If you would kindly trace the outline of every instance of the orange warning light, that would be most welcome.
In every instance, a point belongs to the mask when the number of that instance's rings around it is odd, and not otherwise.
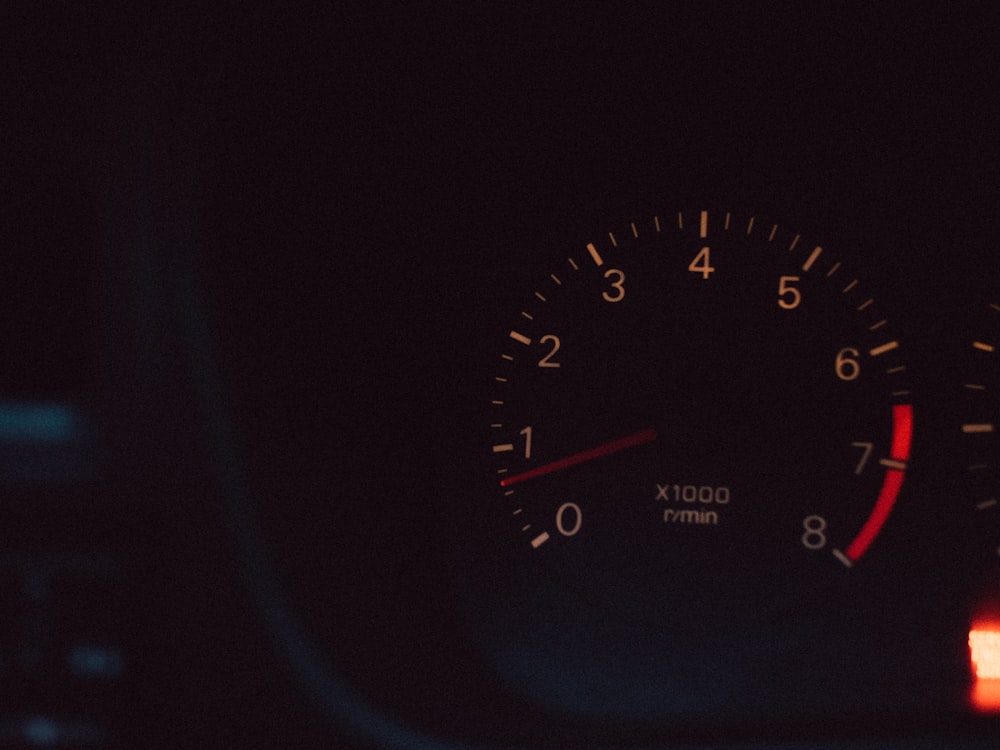
[[[977,679],[995,679],[1000,680],[1000,626],[976,627],[970,630],[969,637],[969,643],[973,672]]]
[[[975,679],[971,694],[971,700],[974,707],[980,712],[1000,712],[1000,622],[975,624],[970,630],[968,639],[972,671]]]

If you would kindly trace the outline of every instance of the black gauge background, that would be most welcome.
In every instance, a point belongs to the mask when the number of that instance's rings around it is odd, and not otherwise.
[[[746,239],[747,216],[732,215],[730,231],[723,230],[724,210],[710,211],[709,240],[696,239],[698,212],[687,212],[688,233],[676,230],[676,211],[662,211],[667,228],[656,235],[651,217],[639,219],[640,239],[632,240],[627,224],[616,228],[617,246],[597,235],[605,267],[596,271],[584,253],[581,272],[556,262],[560,283],[542,277],[534,288],[544,292],[544,304],[524,293],[505,319],[511,329],[537,337],[547,332],[560,335],[559,370],[535,366],[552,344],[523,348],[501,332],[494,345],[514,361],[494,360],[492,372],[504,379],[493,386],[491,397],[505,402],[488,412],[490,421],[504,422],[504,428],[487,432],[488,444],[514,441],[517,452],[493,456],[493,468],[517,472],[646,426],[658,429],[655,444],[512,488],[513,496],[484,516],[487,535],[531,524],[533,531],[514,544],[530,556],[555,562],[560,557],[585,589],[590,576],[624,550],[637,549],[650,575],[681,574],[685,557],[695,568],[714,569],[712,561],[739,547],[745,557],[717,587],[731,609],[741,597],[759,597],[738,574],[742,572],[771,582],[778,571],[791,585],[795,569],[806,587],[823,588],[799,544],[804,514],[824,512],[845,548],[870,511],[883,474],[868,477],[867,489],[859,489],[851,440],[867,433],[886,449],[891,431],[891,400],[890,391],[906,388],[905,374],[885,376],[882,371],[894,363],[866,361],[864,384],[838,381],[830,364],[837,349],[852,342],[862,350],[895,338],[889,325],[869,334],[867,326],[884,318],[873,306],[864,317],[851,309],[869,297],[861,288],[853,302],[839,292],[854,278],[848,270],[828,281],[824,273],[837,261],[828,256],[810,277],[799,269],[816,241],[757,216],[758,238]],[[586,507],[581,539],[565,540],[561,552],[528,552],[527,541],[544,530],[552,531],[556,506],[572,498]],[[728,507],[658,503],[654,481],[731,486]],[[665,527],[654,520],[668,507],[719,511],[724,521],[717,531]],[[804,303],[797,313],[780,309],[774,299],[777,275],[799,273]],[[624,268],[622,301],[608,304],[600,292],[615,293],[600,274],[609,267]],[[701,246],[710,245],[715,270],[708,280],[686,268]],[[532,460],[524,460],[522,439],[515,434],[521,424],[533,424]],[[704,546],[703,550],[667,550],[672,533]],[[789,254],[788,245],[797,235],[806,253]],[[514,508],[523,508],[523,515],[504,519]],[[532,321],[519,317],[521,308],[531,311]],[[828,498],[836,498],[836,505],[819,506]]]
[[[608,266],[625,268],[627,295],[618,306],[600,300],[601,276],[581,249],[581,272],[573,272],[562,257],[551,261],[563,284],[541,277],[534,286],[548,299],[543,305],[524,292],[503,322],[534,338],[546,330],[561,336],[560,371],[535,369],[534,362],[547,347],[527,349],[508,340],[508,327],[496,326],[491,375],[504,375],[485,399],[505,400],[485,421],[503,421],[507,430],[480,429],[484,446],[513,439],[522,451],[517,426],[532,423],[535,463],[647,426],[661,432],[655,443],[514,488],[511,499],[486,481],[480,483],[483,507],[471,551],[470,616],[478,640],[515,684],[550,704],[635,717],[666,716],[676,724],[708,711],[718,720],[778,712],[784,718],[837,705],[839,716],[860,706],[924,703],[952,676],[917,658],[934,636],[911,625],[940,619],[893,582],[916,575],[908,557],[883,557],[849,572],[827,550],[814,555],[799,544],[805,514],[820,513],[844,549],[871,509],[882,475],[870,476],[862,491],[850,471],[856,458],[842,452],[858,434],[887,435],[893,382],[902,389],[906,380],[869,369],[864,385],[837,382],[830,363],[837,348],[863,334],[839,290],[855,277],[846,269],[837,284],[823,277],[834,249],[802,286],[806,302],[797,314],[779,310],[772,297],[778,275],[799,269],[786,248],[797,232],[786,227],[767,243],[772,221],[758,215],[758,239],[745,240],[746,216],[734,215],[732,233],[722,232],[723,210],[709,211],[709,240],[697,241],[697,212],[685,212],[688,233],[676,231],[676,211],[663,209],[658,236],[649,217],[636,217],[642,239],[632,241],[627,224],[616,226],[617,249],[603,233],[593,235]],[[732,506],[712,507],[721,517],[718,527],[685,528],[658,523],[653,479],[661,482],[721,483],[733,487]],[[570,499],[584,508],[581,533],[563,540],[553,528],[556,506]],[[711,245],[717,276],[707,281],[684,270],[702,243]],[[527,468],[532,464],[506,453],[482,464],[484,478],[500,467]],[[487,565],[474,562],[497,536],[508,546]],[[527,541],[544,529],[554,537],[537,551]],[[804,461],[791,443],[816,452]],[[874,335],[888,341],[895,335],[888,326]],[[574,689],[544,690],[559,679]],[[811,250],[818,238],[802,236],[800,244]],[[583,249],[587,237],[561,246]],[[508,581],[513,593],[498,590],[497,580]],[[535,319],[528,322],[517,314],[523,306]],[[500,352],[516,355],[512,363],[502,362]],[[890,366],[866,359],[863,368]],[[789,423],[800,426],[788,444]],[[624,316],[635,329],[618,328]],[[868,310],[869,323],[882,318]]]
[[[141,18],[80,14],[32,25],[19,50],[35,72],[14,86],[23,99],[50,92],[37,108],[64,128],[88,122],[80,149],[129,127],[145,132],[136,145],[159,153],[144,178],[171,186],[185,228],[175,252],[202,271],[208,318],[263,540],[295,615],[332,668],[384,713],[433,735],[529,743],[563,734],[593,741],[857,737],[996,736],[996,723],[982,725],[953,712],[961,688],[951,683],[938,711],[831,714],[805,725],[780,719],[780,710],[755,720],[640,729],[570,720],[526,704],[483,663],[462,597],[464,530],[476,508],[482,402],[498,325],[517,296],[549,272],[565,240],[681,205],[729,205],[760,212],[823,239],[874,290],[907,346],[916,393],[914,462],[899,509],[864,564],[900,575],[879,606],[924,595],[956,619],[926,624],[952,640],[928,645],[933,659],[961,658],[968,571],[988,552],[971,545],[952,476],[960,441],[949,442],[953,369],[940,358],[962,331],[970,302],[994,298],[1000,285],[993,248],[999,187],[996,34],[985,5],[905,12],[839,3],[815,8],[690,4],[677,8],[592,4],[564,10],[533,3],[526,6],[331,12],[315,18],[261,6]],[[343,746],[356,731],[301,682],[265,629],[238,549],[227,534],[225,507],[208,459],[147,512],[157,527],[148,587],[164,596],[136,625],[146,657],[135,699],[162,734],[253,745],[278,737],[298,745]]]
[[[559,579],[617,617],[661,630],[661,638],[693,648],[692,635],[703,632],[711,647],[700,658],[707,673],[710,657],[720,654],[718,628],[749,633],[760,621],[783,622],[780,642],[793,642],[804,607],[820,626],[812,645],[834,636],[833,611],[863,615],[858,585],[831,553],[832,546],[845,549],[871,511],[884,475],[881,469],[856,478],[857,449],[850,442],[866,435],[886,453],[892,428],[892,403],[910,401],[889,392],[908,389],[906,372],[888,376],[883,371],[906,360],[864,359],[862,381],[838,381],[832,364],[835,351],[850,343],[865,351],[896,336],[890,324],[869,333],[868,325],[886,319],[873,302],[863,315],[853,310],[871,291],[859,283],[852,297],[840,293],[855,278],[849,268],[828,279],[827,270],[844,268],[831,249],[808,277],[799,269],[818,240],[756,215],[757,237],[746,238],[749,216],[708,210],[708,239],[698,240],[698,211],[685,211],[687,232],[677,230],[677,211],[661,211],[666,227],[657,234],[651,217],[636,217],[637,240],[626,223],[615,228],[615,246],[603,235],[594,236],[605,263],[596,271],[585,252],[572,252],[583,268],[553,260],[560,282],[544,277],[535,282],[546,302],[522,292],[494,337],[493,384],[487,422],[503,422],[501,429],[482,429],[484,444],[514,442],[515,452],[497,454],[481,469],[486,478],[501,468],[515,473],[645,427],[659,432],[652,444],[516,486],[506,491],[482,482],[485,511],[474,525],[481,535],[472,546],[509,536],[510,558],[501,558],[500,569],[523,557],[535,577]],[[683,504],[656,496],[659,483],[724,485],[730,495],[725,505]],[[535,366],[552,344],[527,347],[509,341],[509,329],[536,339],[546,332],[559,335],[558,369]],[[661,518],[666,508],[717,512],[719,526],[664,526]],[[797,311],[781,310],[775,301],[778,275],[799,273],[803,303]],[[830,544],[819,555],[802,548],[803,518],[820,513]],[[554,528],[556,507],[572,499],[581,509],[579,533],[563,539]],[[712,278],[690,273],[686,266],[703,245],[711,245]],[[609,304],[600,293],[616,294],[601,273],[611,267],[624,269],[622,300]],[[532,458],[525,461],[523,439],[515,433],[524,424],[532,424]],[[553,538],[535,552],[528,541],[545,530]],[[491,568],[480,585],[503,575]],[[582,241],[561,243],[561,248],[584,248]],[[798,255],[787,250],[793,239],[800,247]]]

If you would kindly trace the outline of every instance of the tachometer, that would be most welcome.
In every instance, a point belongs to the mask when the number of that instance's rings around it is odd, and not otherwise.
[[[503,584],[477,605],[496,619],[482,634],[500,670],[522,689],[564,709],[635,716],[691,715],[691,711],[758,711],[757,694],[787,705],[819,705],[838,690],[844,705],[866,702],[887,678],[879,664],[895,646],[897,622],[879,615],[882,580],[867,571],[905,493],[915,429],[919,429],[905,337],[873,287],[830,242],[749,212],[701,209],[651,215],[567,242],[530,289],[510,290],[510,309],[495,333],[484,450],[492,458],[491,498],[483,527],[495,540],[484,575]]]
[[[836,252],[797,231],[756,216],[703,210],[659,215],[624,225],[569,250],[509,316],[495,365],[489,450],[494,454],[501,511],[518,533],[525,554],[542,558],[566,581],[594,599],[643,620],[672,620],[679,595],[687,602],[683,617],[690,619],[692,596],[711,610],[747,597],[773,596],[783,572],[800,566],[854,568],[874,543],[900,495],[909,460],[913,421],[905,348],[872,290],[842,264]]]

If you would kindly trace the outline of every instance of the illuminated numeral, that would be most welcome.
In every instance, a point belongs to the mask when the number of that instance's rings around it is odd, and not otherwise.
[[[614,293],[610,293],[606,291],[601,294],[605,301],[613,303],[621,301],[625,296],[624,284],[625,276],[623,272],[619,269],[609,269],[604,273],[604,278],[609,280]]]
[[[801,538],[801,542],[807,549],[814,550],[818,550],[824,547],[827,541],[825,534],[827,523],[823,517],[816,515],[809,515],[803,521],[804,532]]]
[[[531,455],[532,433],[532,426],[528,426],[519,431],[520,435],[524,436],[525,440],[525,450],[524,454],[526,459],[530,459]]]
[[[858,463],[854,472],[856,475],[861,473],[869,458],[873,449],[873,442],[851,442],[852,447],[861,448],[862,450],[862,455],[860,460]]]
[[[556,515],[556,524],[557,528],[562,535],[567,537],[575,535],[580,530],[582,523],[582,512],[580,508],[576,503],[568,502],[561,505],[558,509]],[[567,525],[567,516],[570,516],[569,525]]]
[[[701,273],[703,279],[709,279],[710,276],[716,269],[710,265],[710,248],[706,246],[702,248],[688,266],[689,271],[695,273]]]
[[[789,310],[797,308],[801,302],[801,291],[791,284],[800,280],[799,276],[781,276],[779,280],[778,299],[779,306],[783,309]]]
[[[715,487],[711,486],[679,485],[664,485],[656,484],[657,490],[656,499],[661,499],[668,502],[672,500],[676,502],[711,504],[729,504],[731,495],[730,490],[727,486]]]
[[[552,361],[553,357],[560,348],[560,341],[558,337],[554,335],[548,334],[541,337],[540,343],[544,344],[548,343],[551,344],[551,349],[538,363],[538,367],[555,368],[562,366],[559,362]]]
[[[837,354],[835,360],[835,371],[838,378],[844,381],[852,381],[857,379],[860,374],[860,364],[856,358],[860,354],[857,349],[848,347],[840,350]]]

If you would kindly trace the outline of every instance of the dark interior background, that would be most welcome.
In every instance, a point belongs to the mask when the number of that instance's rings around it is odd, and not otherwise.
[[[484,362],[500,316],[566,238],[677,206],[724,205],[773,215],[851,250],[852,264],[906,321],[928,368],[922,384],[933,394],[953,375],[948,348],[972,305],[994,298],[1000,280],[992,250],[998,190],[997,30],[983,4],[905,12],[863,4],[601,4],[330,9],[314,14],[258,4],[114,12],[96,8],[6,9],[0,159],[2,400],[69,401],[86,416],[80,445],[35,450],[49,456],[31,480],[16,446],[6,444],[1,553],[12,611],[25,612],[24,573],[61,556],[73,569],[106,564],[95,593],[75,577],[44,626],[56,642],[82,620],[126,654],[124,675],[91,689],[58,670],[17,667],[24,629],[10,628],[0,668],[11,674],[0,743],[31,715],[62,716],[99,729],[97,743],[345,747],[392,734],[364,712],[339,714],[293,656],[330,670],[359,697],[405,727],[452,740],[546,746],[543,735],[617,744],[616,726],[580,726],[527,705],[484,667],[468,635],[455,556],[470,512]],[[845,729],[834,715],[817,730],[770,723],[629,732],[627,742],[853,738],[996,737],[996,727],[949,714],[888,725],[874,721]],[[950,571],[977,564],[977,549],[950,556],[964,538],[959,524],[926,553]],[[946,472],[952,447],[941,444],[936,470]]]

